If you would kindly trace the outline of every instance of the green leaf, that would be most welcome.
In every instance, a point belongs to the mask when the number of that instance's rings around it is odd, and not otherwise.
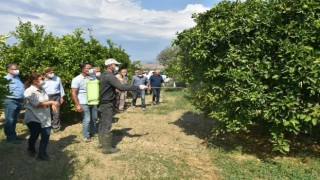
[[[312,123],[315,127],[317,124],[318,120],[316,119],[312,119]]]
[[[278,79],[279,77],[279,75],[274,75],[273,74],[272,79]]]
[[[282,148],[285,152],[289,152],[290,151],[289,146],[285,146]]]
[[[308,115],[308,116],[305,117],[307,118],[303,119],[307,122],[311,120],[312,119],[311,116]]]

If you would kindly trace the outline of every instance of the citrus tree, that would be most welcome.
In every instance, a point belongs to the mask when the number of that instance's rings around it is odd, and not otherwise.
[[[0,62],[0,66],[5,67],[6,64],[14,62],[18,64],[21,70],[21,78],[24,82],[30,73],[34,72],[38,72],[42,73],[45,67],[50,66],[55,68],[55,74],[61,78],[66,92],[65,103],[63,107],[65,113],[69,113],[73,108],[73,104],[71,96],[71,82],[74,77],[80,74],[81,70],[79,65],[86,62],[99,67],[103,68],[104,61],[108,58],[114,58],[118,60],[122,63],[122,67],[126,68],[131,66],[129,56],[124,49],[118,46],[110,40],[107,40],[108,46],[103,45],[91,35],[91,31],[89,31],[89,41],[84,38],[85,32],[81,29],[75,29],[73,33],[64,35],[60,37],[54,36],[52,32],[47,33],[44,26],[40,25],[34,25],[30,22],[24,22],[20,21],[15,31],[11,32],[17,41],[17,42],[12,45],[5,45],[5,48],[1,48],[2,61]]]
[[[0,66],[0,115],[4,107],[3,101],[8,93],[9,95],[8,89],[6,85],[8,83],[10,83],[4,78],[2,78],[6,75],[6,71],[5,66]],[[0,51],[4,50],[6,47],[5,40],[10,36],[0,35]],[[0,52],[0,60],[2,61],[4,60],[2,55]]]
[[[270,133],[270,140],[275,150],[285,153],[290,150],[290,141],[301,134],[316,134],[315,127],[319,126],[320,111],[317,105],[319,101],[320,85],[320,4],[317,0],[248,0],[244,2],[237,2],[224,1],[205,13],[194,16],[197,25],[178,34],[175,44],[180,47],[179,59],[175,63],[183,68],[179,73],[184,73],[184,77],[191,86],[194,104],[207,115],[215,119],[221,126],[213,131],[216,133],[249,131],[252,126],[259,126]]]

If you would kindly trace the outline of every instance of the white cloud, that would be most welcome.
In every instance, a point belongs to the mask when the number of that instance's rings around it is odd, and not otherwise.
[[[208,8],[203,6],[204,5],[198,4],[188,4],[186,8],[183,10],[179,12],[188,14],[192,13],[190,14],[195,13],[201,13],[206,11],[207,9],[208,11]]]
[[[193,13],[200,13],[210,9],[200,4],[188,4],[185,8],[178,11],[162,11],[142,8],[138,0],[53,0],[49,1],[45,0],[16,0],[14,1],[2,1],[0,4],[0,34],[6,34],[10,31],[13,31],[18,24],[19,16],[23,22],[29,21],[35,24],[44,25],[47,31],[59,35],[71,33],[77,28],[81,28],[85,30],[90,27],[93,31],[93,35],[102,38],[102,43],[106,39],[116,39],[122,42],[136,42],[138,43],[147,42],[150,49],[155,47],[150,47],[150,42],[159,42],[159,44],[170,43],[171,39],[175,37],[176,33],[196,25],[191,17]]]
[[[171,11],[160,11],[143,9],[139,4],[139,2],[131,0],[67,0],[46,1],[36,0],[21,0],[20,3],[3,3],[0,5],[1,9],[8,9],[11,13],[11,17],[9,17],[13,22],[17,21],[17,16],[21,15],[22,21],[30,21],[36,24],[42,24],[49,30],[59,34],[69,32],[78,27],[83,28],[92,28],[94,34],[104,34],[108,35],[117,34],[126,38],[132,35],[131,39],[149,38],[156,37],[170,38],[174,37],[176,32],[194,26],[194,23],[190,16],[194,13],[206,12],[207,8],[200,4],[190,4],[185,7],[185,9],[175,12]],[[0,22],[1,27],[4,27],[3,22]],[[15,8],[11,7],[13,4]]]

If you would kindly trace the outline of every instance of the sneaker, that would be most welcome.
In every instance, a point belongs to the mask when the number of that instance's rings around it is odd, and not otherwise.
[[[60,127],[56,128],[54,128],[52,129],[53,133],[56,133],[60,131]]]
[[[89,137],[85,138],[84,139],[84,140],[86,143],[91,142],[91,138]]]
[[[145,111],[146,109],[147,108],[143,107],[142,110]]]
[[[156,102],[154,100],[153,105],[156,105]]]

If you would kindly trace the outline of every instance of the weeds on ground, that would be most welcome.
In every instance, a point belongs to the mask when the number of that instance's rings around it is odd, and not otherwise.
[[[171,179],[192,178],[196,178],[196,174],[188,165],[186,161],[182,158],[175,156],[171,155],[167,155],[145,150],[143,152],[136,150],[132,150],[127,153],[120,156],[115,157],[111,160],[117,161],[121,161],[126,162],[127,166],[131,168],[126,169],[131,172],[125,172],[123,173],[135,174],[136,179]]]
[[[190,104],[187,92],[182,89],[179,89],[175,90],[165,90],[161,91],[160,98],[160,103],[156,105],[152,105],[148,107],[147,106],[148,113],[158,114],[161,115],[165,115],[177,110],[181,110],[196,111],[194,107]]]
[[[279,157],[270,159],[262,160],[253,156],[243,154],[240,152],[227,152],[223,150],[216,148],[218,149],[211,149],[211,154],[214,165],[218,167],[225,178],[226,179],[320,179],[320,163],[317,158],[309,157],[302,158],[300,157],[291,158],[287,157]]]
[[[219,168],[222,175],[220,175],[226,179],[320,179],[320,165],[319,156],[312,154],[300,152],[293,155],[281,156],[276,156],[272,154],[266,155],[266,154],[270,153],[270,148],[267,148],[265,137],[262,135],[257,137],[238,138],[241,142],[229,141],[231,142],[215,142],[213,147],[210,141],[208,147],[214,166]],[[184,116],[180,118],[183,119],[183,123],[178,121],[175,124],[183,128],[185,133],[197,135],[200,138],[206,138],[207,136],[200,136],[198,135],[204,128],[199,124],[204,123],[209,127],[214,120],[207,120],[192,106],[188,100],[189,99],[187,93],[183,91],[164,91],[164,98],[174,98],[174,101],[170,101],[171,103],[166,104],[166,107],[161,107],[160,113],[167,114],[173,109],[178,110],[176,109],[185,110]],[[233,138],[226,138],[225,141],[228,141]]]

